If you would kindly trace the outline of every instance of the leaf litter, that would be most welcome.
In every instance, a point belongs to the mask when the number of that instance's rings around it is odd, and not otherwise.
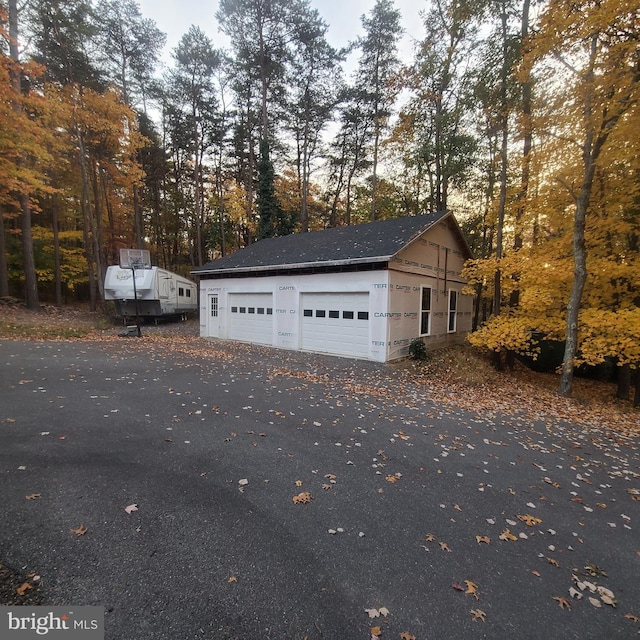
[[[531,388],[526,392],[531,400],[536,399],[533,403],[523,402],[523,394],[514,394],[511,408],[503,402],[493,403],[491,407],[487,406],[484,415],[484,423],[489,424],[498,411],[506,415],[512,415],[521,420],[528,410],[531,416],[539,417],[548,428],[561,424],[561,420],[571,420],[579,424],[586,425],[590,429],[587,434],[595,434],[595,439],[589,443],[599,446],[598,438],[602,431],[602,427],[610,427],[612,422],[616,423],[613,428],[622,425],[622,432],[627,433],[625,424],[631,424],[624,420],[620,422],[615,419],[615,411],[606,416],[606,412],[592,412],[592,407],[581,405],[578,411],[573,413],[565,405],[564,400],[558,412],[552,402],[548,404],[549,410],[547,411],[545,401],[539,402],[536,393],[530,393]],[[442,390],[446,397],[439,396],[440,391],[433,386],[439,384],[441,380],[429,381],[429,391],[431,398],[439,402],[443,405],[460,407],[464,409],[465,394],[458,392],[458,389],[465,389],[464,385],[458,388],[445,383]],[[392,398],[392,388],[386,389],[384,385],[370,385],[353,384],[343,387],[346,393],[365,395],[375,398]],[[277,371],[273,370],[271,375],[278,377],[284,376],[297,378],[305,381],[314,381],[334,387],[341,384],[327,374],[320,373],[300,374],[291,376],[291,372],[285,367]],[[169,348],[175,348],[185,354],[199,357],[206,352],[208,357],[211,357],[210,349],[195,348],[186,341],[176,339],[171,341]],[[585,585],[585,589],[591,594],[589,598],[599,604],[592,603],[593,606],[602,606],[603,603],[615,607],[615,597],[612,592],[602,591],[593,591]],[[471,402],[473,406],[469,410],[478,411],[482,414],[486,406],[482,403],[477,402],[487,395],[483,392],[478,393],[478,389],[474,387]],[[502,541],[515,541],[519,537],[511,532],[518,533],[511,524],[511,529],[507,529],[499,536]],[[526,520],[519,516],[518,518],[525,526],[533,528],[543,520],[528,515]],[[308,503],[312,499],[310,493],[305,492],[293,498],[294,503]],[[540,446],[534,441],[535,435],[521,439],[522,446],[534,448]],[[560,483],[552,480],[548,475],[539,480],[557,490],[561,488]],[[397,443],[391,446],[405,446],[411,444],[408,438],[397,437],[405,434],[396,431]],[[473,620],[485,622],[485,613],[478,609],[472,610]],[[493,385],[499,388],[502,396],[508,396],[511,386],[502,384],[505,381],[501,378],[501,385]],[[570,601],[555,595],[554,599],[558,602],[559,607],[565,609],[570,607]],[[629,501],[640,501],[640,489],[628,491]],[[589,476],[581,472],[581,477],[576,478],[580,483],[588,485],[593,483]],[[157,344],[159,349],[165,350],[167,346],[166,341],[150,340],[153,349]],[[234,359],[237,355],[233,349],[223,355],[214,355],[222,359]],[[571,599],[580,600],[575,594],[582,594],[577,584],[569,594]],[[79,535],[83,535],[88,530],[81,524],[77,529],[70,530]],[[488,539],[483,536],[476,536],[477,543],[489,544]],[[611,450],[611,441],[602,443],[601,450]],[[624,476],[626,469],[623,468],[618,477],[634,478],[630,475]],[[576,456],[575,465],[582,465],[585,461]],[[489,446],[494,446],[502,443],[491,440]],[[464,591],[470,595],[477,597],[477,592]],[[407,380],[414,380],[413,375],[403,376]],[[486,484],[483,488],[488,490],[492,488],[490,484]],[[444,549],[443,545],[447,546],[446,550],[451,551],[445,543],[440,542],[440,546]],[[393,388],[393,395],[397,396],[397,388]],[[554,403],[558,403],[558,399],[555,395],[553,399]],[[597,503],[592,502],[595,506],[599,506],[605,502]],[[604,416],[610,418],[613,414],[613,419],[600,419]],[[561,434],[565,432],[564,426],[559,432]],[[447,374],[441,378],[446,381]],[[489,522],[494,518],[487,518],[487,522]],[[612,441],[614,449],[616,443]],[[585,494],[585,501],[589,500]],[[638,423],[634,421],[634,427]],[[597,573],[592,577],[598,577]],[[544,470],[541,464],[540,469]],[[516,494],[515,490],[512,495]]]

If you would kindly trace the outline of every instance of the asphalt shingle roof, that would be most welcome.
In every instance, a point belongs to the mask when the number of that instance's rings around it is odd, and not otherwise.
[[[323,265],[355,264],[388,260],[419,235],[446,216],[448,211],[425,215],[403,217],[357,225],[332,228],[320,231],[263,239],[231,254],[194,269],[192,273],[200,275],[238,272],[248,270],[255,271],[290,268],[300,268]]]

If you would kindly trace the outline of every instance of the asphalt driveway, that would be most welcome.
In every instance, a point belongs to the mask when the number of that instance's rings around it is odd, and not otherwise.
[[[365,362],[196,340],[190,354],[155,340],[124,338],[93,342],[0,342],[0,563],[39,576],[46,605],[104,605],[106,637],[111,640],[268,640],[370,639],[373,633],[383,638],[599,639],[636,637],[640,628],[640,458],[637,441],[597,430],[511,417],[477,415],[430,402],[428,385],[415,384],[394,367]]]

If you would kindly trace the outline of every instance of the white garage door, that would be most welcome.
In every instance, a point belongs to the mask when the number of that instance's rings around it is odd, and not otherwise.
[[[369,354],[369,300],[368,293],[306,293],[301,296],[302,333],[301,348],[305,350],[367,358]]]
[[[233,339],[249,342],[272,345],[273,341],[273,306],[271,293],[230,293],[228,297],[230,330],[229,335]]]

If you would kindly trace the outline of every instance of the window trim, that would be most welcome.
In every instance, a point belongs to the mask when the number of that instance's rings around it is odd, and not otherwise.
[[[447,333],[457,333],[457,316],[459,296],[459,292],[453,288],[448,291],[448,303],[447,326]],[[455,304],[453,308],[451,307],[452,297],[455,301]],[[451,328],[451,322],[453,318],[453,328]]]
[[[432,324],[433,302],[433,288],[430,286],[421,285],[420,289],[419,312],[418,316],[419,328],[419,337],[432,335]],[[424,293],[425,289],[430,291],[429,298],[429,309],[424,309],[423,307]],[[423,315],[427,313],[427,332],[423,334]]]

